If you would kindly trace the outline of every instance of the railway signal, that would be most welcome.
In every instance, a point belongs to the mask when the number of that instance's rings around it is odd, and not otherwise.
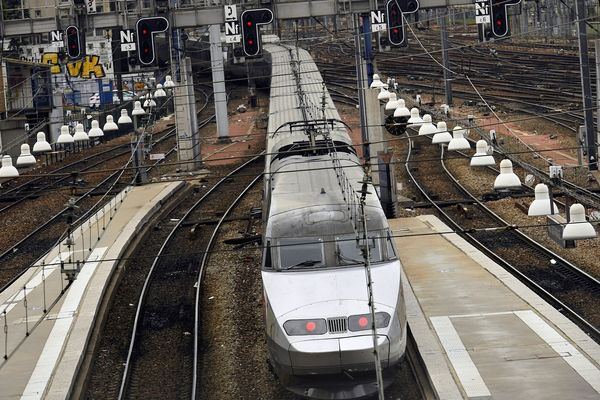
[[[154,36],[157,33],[163,32],[167,30],[169,26],[168,20],[163,17],[151,17],[147,18],[143,18],[138,20],[136,24],[136,32],[138,55],[140,62],[145,65],[148,65],[153,63],[155,59]]]
[[[261,49],[259,26],[271,23],[273,19],[273,12],[269,9],[264,8],[262,9],[253,9],[244,11],[241,16],[242,26],[242,41],[244,53],[248,56],[253,56],[258,55]]]
[[[404,14],[413,13],[419,9],[419,0],[389,0],[386,5],[387,19],[388,37],[391,44],[397,46],[401,46],[405,45]]]
[[[521,0],[490,0],[492,19],[491,17],[492,32],[494,36],[500,38],[505,36],[509,34],[508,12],[507,10],[508,6],[520,4]]]
[[[69,26],[66,30],[66,39],[67,53],[70,58],[74,59],[79,58],[82,54],[81,38],[78,27],[74,26]]]

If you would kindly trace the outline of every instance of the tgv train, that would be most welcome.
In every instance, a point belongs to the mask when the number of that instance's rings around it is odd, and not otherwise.
[[[384,384],[391,383],[393,368],[404,356],[406,344],[406,314],[401,282],[401,268],[390,234],[388,224],[373,187],[364,183],[364,173],[349,136],[309,54],[304,50],[271,43],[263,46],[272,58],[272,70],[263,211],[266,221],[262,275],[266,312],[266,333],[271,364],[279,378],[288,389],[307,397],[325,399],[348,399],[370,395],[377,391],[374,356],[374,345],[363,250],[369,248],[378,350],[384,372]],[[367,190],[365,205],[367,240],[362,239],[363,223],[352,192],[360,192],[364,186]]]

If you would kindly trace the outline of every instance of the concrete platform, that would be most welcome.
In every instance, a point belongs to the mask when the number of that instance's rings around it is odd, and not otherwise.
[[[443,399],[600,399],[600,347],[575,325],[511,275],[453,232],[433,215],[390,220],[390,224],[405,273],[404,285],[410,329],[415,339],[437,398]]]
[[[182,182],[152,184],[127,189],[72,233],[73,244],[69,247],[63,242],[48,253],[6,290],[0,293],[0,323],[3,327],[0,331],[0,399],[67,399],[73,390],[73,383],[81,364],[100,304],[111,276],[129,244],[145,225],[152,215],[172,195],[183,186]],[[74,267],[78,262],[82,269],[70,286],[61,270],[61,261],[67,269]]]

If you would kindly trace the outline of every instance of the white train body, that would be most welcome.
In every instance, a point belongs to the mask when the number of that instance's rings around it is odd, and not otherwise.
[[[278,376],[289,389],[312,398],[355,398],[373,393],[375,386],[373,343],[365,267],[361,248],[365,244],[356,228],[363,224],[356,204],[349,206],[350,190],[360,192],[364,179],[364,173],[349,136],[327,92],[323,87],[321,77],[310,55],[304,50],[274,44],[264,45],[272,58],[271,94],[265,175],[265,189],[263,213],[266,219],[262,276],[266,310],[266,331],[271,362]],[[401,283],[401,269],[389,232],[387,221],[373,187],[368,185],[365,206],[376,319],[378,349],[382,366],[389,374],[404,355],[406,343],[406,315]],[[340,179],[340,169],[334,168],[334,158],[344,173]],[[346,192],[341,187],[348,184]]]

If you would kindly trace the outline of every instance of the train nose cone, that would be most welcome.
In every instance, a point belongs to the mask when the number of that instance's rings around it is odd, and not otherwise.
[[[312,339],[290,344],[289,350],[292,367],[295,374],[301,375],[324,374],[333,374],[345,371],[369,371],[374,369],[373,360],[373,338],[369,335],[358,336],[330,339]],[[389,342],[387,336],[378,334],[378,349],[383,368],[387,368],[389,357]]]
[[[335,374],[341,372],[340,353],[339,339],[313,339],[294,343],[289,345],[289,350],[291,362],[294,373],[299,375],[326,374]]]
[[[373,346],[373,340],[372,336],[360,336],[344,338],[339,340],[341,355],[341,364],[343,370],[360,371],[366,371],[374,369]],[[379,354],[383,369],[388,366],[389,352],[389,342],[387,336],[382,335],[378,335],[377,341]]]

